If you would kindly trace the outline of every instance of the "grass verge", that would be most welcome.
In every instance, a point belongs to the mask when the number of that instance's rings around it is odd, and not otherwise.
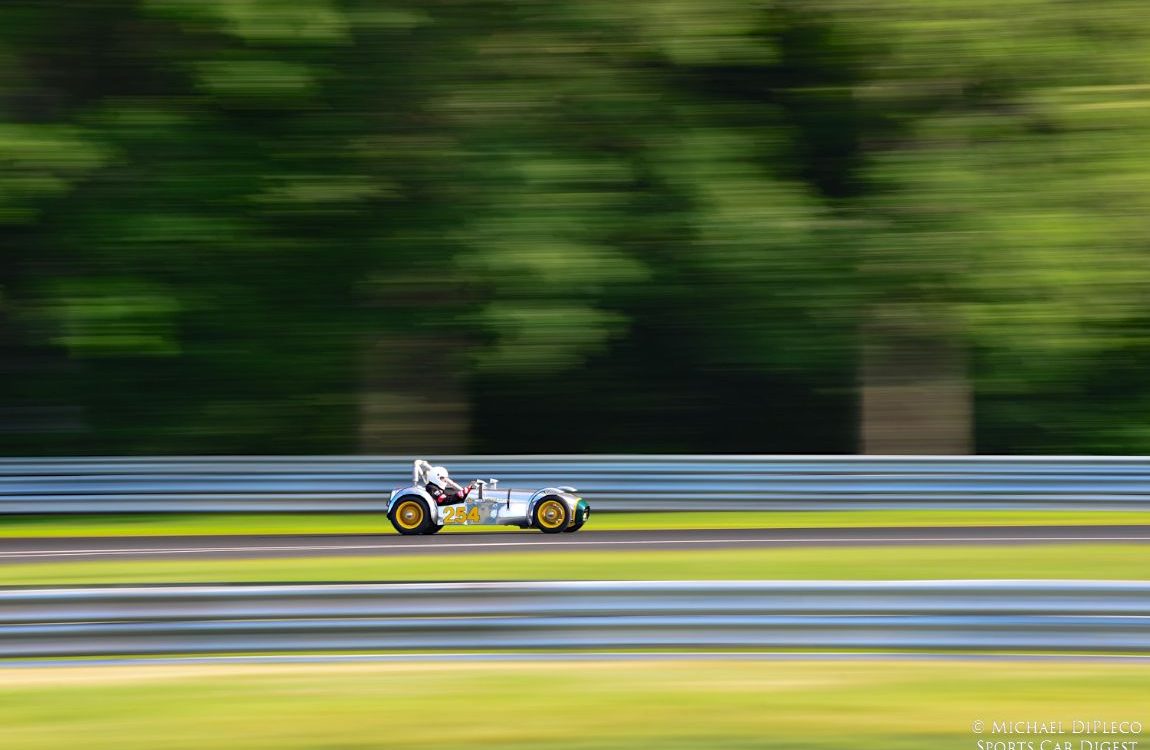
[[[784,528],[809,528],[952,526],[1074,525],[1150,524],[1150,511],[1134,511],[861,510],[850,511],[766,512],[713,512],[603,513],[593,515],[588,528],[602,530]],[[390,524],[382,514],[261,514],[38,516],[17,516],[0,519],[0,538],[265,534],[355,534],[392,532]],[[449,529],[445,533],[482,532],[503,527],[465,527]]]
[[[8,670],[0,686],[0,724],[5,746],[22,750],[197,750],[226,747],[230,750],[283,750],[407,748],[498,748],[718,750],[770,747],[821,750],[971,750],[979,740],[1012,739],[992,732],[994,720],[1063,721],[1067,731],[1081,718],[1149,723],[1145,698],[1150,692],[1150,672],[1145,665],[1083,662],[839,661],[636,661],[623,658],[592,662],[363,664],[82,667]],[[1115,737],[1046,735],[1021,738],[1061,740],[1107,740]],[[982,735],[972,730],[975,721],[987,722]]]
[[[912,579],[1144,579],[1150,577],[1150,545],[1113,543],[1072,545],[978,545],[790,548],[665,551],[553,551],[441,555],[421,553],[383,557],[347,557],[228,560],[167,560],[10,564],[0,565],[0,585],[89,585],[110,583],[279,582],[482,580],[759,579],[833,579],[856,580]]]

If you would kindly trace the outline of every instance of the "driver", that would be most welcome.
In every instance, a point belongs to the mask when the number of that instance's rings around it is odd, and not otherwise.
[[[430,466],[427,462],[419,461],[417,465],[417,473],[421,474],[425,484],[425,489],[438,505],[450,505],[465,502],[471,487],[465,489],[451,479],[446,468],[442,466]]]

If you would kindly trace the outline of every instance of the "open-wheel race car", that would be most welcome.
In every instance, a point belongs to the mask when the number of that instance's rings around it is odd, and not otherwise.
[[[500,487],[497,479],[475,480],[464,488],[452,480],[444,466],[433,466],[424,460],[415,460],[412,485],[392,490],[387,507],[388,516],[397,531],[405,535],[435,534],[447,526],[506,525],[525,529],[536,528],[545,533],[575,532],[582,528],[591,514],[587,501],[577,495],[574,487],[548,487],[536,490],[506,489]]]

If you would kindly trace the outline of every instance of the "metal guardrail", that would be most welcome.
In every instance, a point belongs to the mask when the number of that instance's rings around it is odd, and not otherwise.
[[[689,582],[501,582],[487,583],[122,587],[0,590],[0,657],[93,656],[246,652],[385,651],[463,652],[480,650],[679,649],[719,648],[833,650],[1029,651],[1110,653],[1150,651],[1150,582],[1043,581],[779,582],[697,581]]]
[[[813,510],[887,508],[953,508],[1150,509],[1150,458],[824,457],[774,456],[663,456],[541,456],[439,457],[457,478],[497,477],[504,487],[574,486],[591,501],[594,510]],[[0,513],[92,513],[380,511],[391,489],[410,482],[410,459],[394,457],[241,457],[233,458],[118,458],[0,459]]]

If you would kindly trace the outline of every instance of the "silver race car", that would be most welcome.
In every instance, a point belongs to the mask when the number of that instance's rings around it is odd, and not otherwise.
[[[433,466],[424,460],[415,460],[412,485],[391,491],[387,507],[388,516],[397,531],[405,535],[435,534],[447,526],[503,525],[524,528],[536,528],[545,533],[575,532],[582,528],[590,515],[590,508],[573,487],[549,487],[535,490],[503,489],[497,479],[475,480],[465,488],[453,482],[444,466]]]

